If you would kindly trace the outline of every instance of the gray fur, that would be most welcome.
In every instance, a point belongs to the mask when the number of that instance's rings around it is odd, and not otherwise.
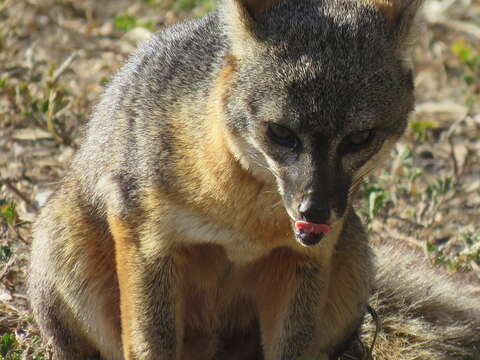
[[[169,114],[174,113],[181,104],[176,100],[181,98],[183,102],[195,102],[208,96],[211,89],[212,81],[219,70],[227,49],[225,39],[221,32],[218,15],[215,13],[205,18],[177,25],[155,34],[151,40],[136,52],[122,68],[109,85],[89,124],[85,138],[72,166],[75,176],[79,178],[85,194],[89,197],[94,205],[103,208],[105,204],[104,194],[96,192],[98,179],[108,173],[112,182],[119,182],[127,201],[134,200],[140,188],[145,185],[160,184],[166,188],[174,187],[175,181],[167,165],[176,160],[170,144],[176,140],[169,124]],[[196,127],[201,126],[202,117],[191,117],[191,122],[182,125]]]

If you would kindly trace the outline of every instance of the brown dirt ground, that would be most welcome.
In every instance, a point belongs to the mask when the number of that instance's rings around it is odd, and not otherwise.
[[[173,9],[171,0],[152,1],[114,0],[94,1],[26,0],[20,1],[0,0],[0,200],[1,210],[6,214],[6,205],[14,200],[16,218],[10,223],[0,216],[0,335],[15,334],[17,343],[13,346],[23,354],[17,359],[40,359],[49,355],[40,343],[37,330],[29,314],[24,284],[28,271],[28,253],[31,240],[30,229],[38,210],[55,187],[79,142],[81,129],[105,83],[148,32],[142,29],[122,30],[114,25],[114,16],[125,13],[134,16],[136,23],[157,30],[193,14],[198,16],[202,11],[201,6],[188,13]],[[389,237],[421,250],[439,269],[480,284],[480,124],[480,0],[430,0],[425,8],[425,26],[415,51],[417,94],[417,110],[406,135],[387,163],[387,170],[378,170],[364,190],[358,206],[371,230],[374,242]]]

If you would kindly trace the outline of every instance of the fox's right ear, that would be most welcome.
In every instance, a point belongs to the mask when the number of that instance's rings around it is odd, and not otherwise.
[[[230,39],[232,44],[232,51],[234,56],[239,57],[250,56],[260,45],[257,31],[259,27],[259,24],[272,8],[284,0],[226,0],[223,5],[222,9],[222,13],[225,26],[226,34]]]
[[[276,5],[276,4],[281,2],[283,0],[236,0],[236,2],[242,4],[253,18],[258,18],[267,12]]]
[[[397,42],[397,48],[400,54],[407,54],[415,40],[416,36],[420,33],[420,22],[417,20],[419,11],[425,0],[367,0],[371,3],[380,11],[389,25],[393,28],[396,34]]]

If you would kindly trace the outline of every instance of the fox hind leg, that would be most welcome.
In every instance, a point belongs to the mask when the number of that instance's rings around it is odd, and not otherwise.
[[[99,359],[98,353],[79,332],[74,329],[70,324],[68,311],[53,287],[47,285],[40,279],[30,278],[30,292],[36,294],[31,294],[31,304],[35,317],[43,335],[45,343],[51,346],[53,352],[52,356],[52,360],[63,360],[67,359],[72,360]]]

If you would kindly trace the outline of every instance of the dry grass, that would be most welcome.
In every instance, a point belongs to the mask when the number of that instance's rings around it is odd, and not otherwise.
[[[54,188],[78,144],[81,129],[105,83],[149,30],[162,28],[192,14],[199,15],[212,5],[208,0],[192,9],[192,1],[144,0],[93,1],[27,0],[22,1],[0,0],[0,314],[0,358],[5,359],[48,359],[48,349],[43,346],[28,310],[24,284],[26,278],[31,225],[39,208]],[[426,7],[426,27],[416,51],[418,101],[416,114],[404,139],[394,152],[385,171],[379,171],[365,187],[358,206],[376,239],[388,237],[421,249],[433,264],[475,282],[480,278],[480,50],[480,0],[431,0]]]

